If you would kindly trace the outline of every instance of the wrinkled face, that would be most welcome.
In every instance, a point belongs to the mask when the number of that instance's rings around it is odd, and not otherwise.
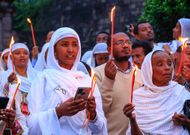
[[[27,50],[23,48],[19,48],[21,49],[15,49],[17,50],[13,51],[12,55],[14,60],[13,59],[15,67],[15,68],[19,67],[20,68],[27,68],[28,58],[29,60],[29,54]]]
[[[98,53],[100,54],[95,54],[94,57],[95,57],[96,65],[97,66],[101,65],[107,62],[109,58],[109,53]]]
[[[118,33],[114,35],[113,38],[113,55],[116,61],[128,61],[129,57],[131,56],[132,50],[132,44],[128,36],[124,33]],[[110,52],[110,48],[109,46],[109,50]]]
[[[132,49],[132,54],[133,62],[137,65],[140,70],[141,68],[141,66],[143,62],[145,56],[144,49],[142,47],[138,47],[134,49]]]
[[[77,39],[73,37],[66,37],[68,38],[64,38],[58,41],[55,46],[54,51],[55,57],[58,61],[58,64],[62,67],[70,70],[72,67],[76,59],[79,49],[79,44]]]
[[[154,39],[154,32],[152,26],[148,23],[141,23],[143,24],[139,24],[138,27],[138,33],[139,34],[135,35],[138,40],[149,41],[155,40]]]
[[[98,34],[96,37],[96,43],[106,43],[108,39],[108,35],[104,33],[100,33],[102,34]]]
[[[190,45],[186,45],[188,46],[185,48],[185,57],[184,60],[185,58],[184,62],[186,60],[190,60]]]
[[[178,39],[181,35],[181,28],[180,23],[177,22],[175,27],[173,29],[173,37],[174,39]]]
[[[152,75],[153,84],[157,86],[167,86],[169,82],[172,78],[172,75],[173,65],[171,57],[166,53],[164,52],[155,52],[157,53],[153,54],[152,59],[152,63],[153,77]]]
[[[8,52],[4,54],[3,57],[3,61],[7,68],[7,63],[9,52]]]

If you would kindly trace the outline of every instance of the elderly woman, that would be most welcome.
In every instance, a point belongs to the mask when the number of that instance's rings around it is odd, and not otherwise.
[[[170,57],[166,52],[160,51],[155,51],[148,54],[145,58],[141,69],[144,86],[134,91],[133,104],[128,104],[123,108],[124,113],[130,120],[130,127],[127,132],[127,134],[137,135],[148,134],[156,135],[160,134],[165,135],[169,135],[173,134],[180,135],[187,135],[189,134],[186,128],[184,129],[182,125],[179,124],[179,118],[183,113],[183,106],[185,101],[190,97],[190,93],[182,86],[177,83],[172,81],[173,70],[173,66],[172,61]],[[184,124],[184,126],[189,126]]]
[[[32,67],[32,66],[29,59],[29,52],[28,48],[25,44],[21,43],[15,43],[12,47],[12,55],[9,55],[8,60],[7,67],[8,65],[8,70],[1,73],[0,76],[0,96],[4,96],[9,97],[9,102],[7,108],[10,108],[10,104],[13,99],[12,100],[16,87],[16,78],[20,78],[19,79],[21,83],[19,90],[16,96],[15,104],[13,105],[12,109],[8,109],[2,110],[0,116],[3,116],[0,118],[6,122],[8,127],[12,129],[13,135],[21,134],[26,135],[28,134],[28,129],[26,125],[26,118],[29,114],[28,110],[27,109],[27,104],[26,97],[30,88],[31,82],[35,77],[37,73]],[[12,58],[13,60],[13,64],[15,65],[12,65]],[[14,67],[14,73],[13,71],[12,67],[13,69]]]
[[[87,131],[89,135],[90,134],[107,134],[106,122],[102,108],[102,102],[101,97],[99,91],[97,87],[95,87],[94,96],[89,98],[85,100],[81,97],[74,99],[74,97],[78,87],[91,87],[91,79],[86,75],[82,72],[76,70],[81,54],[81,47],[79,37],[77,33],[72,29],[67,27],[63,27],[55,31],[50,41],[48,54],[47,57],[47,65],[48,69],[46,69],[40,74],[37,77],[32,84],[31,90],[28,96],[29,110],[31,114],[28,118],[27,122],[28,122],[30,133],[28,134],[35,135],[53,135],[51,134],[60,135],[65,135],[86,134]],[[85,121],[86,117],[86,111],[90,112],[89,126],[87,126],[87,130],[83,127],[86,121],[88,124],[88,120]]]

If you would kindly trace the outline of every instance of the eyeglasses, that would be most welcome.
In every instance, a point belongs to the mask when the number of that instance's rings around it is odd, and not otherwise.
[[[125,40],[119,40],[117,41],[113,44],[118,46],[121,45],[123,46],[124,44],[131,45],[132,45],[131,41],[127,40],[123,41]]]

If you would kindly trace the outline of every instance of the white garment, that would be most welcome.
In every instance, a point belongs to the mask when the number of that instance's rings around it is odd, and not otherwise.
[[[81,61],[86,62],[84,63],[91,64],[87,61],[89,61],[90,58],[91,60],[92,51],[90,50],[86,52],[85,52],[82,57]]]
[[[184,38],[188,38],[186,37],[190,38],[190,19],[188,18],[181,18],[177,21],[180,23],[181,29],[181,37]]]
[[[83,122],[86,116],[85,110],[78,113],[73,116],[62,116],[59,120],[55,111],[55,107],[59,104],[74,96],[78,87],[85,86],[89,87],[91,83],[91,79],[83,73],[75,70],[80,59],[81,49],[78,52],[77,57],[75,61],[71,70],[66,69],[62,67],[60,67],[54,56],[54,47],[56,43],[63,38],[68,37],[74,37],[78,39],[79,46],[80,49],[80,42],[78,35],[73,29],[66,27],[59,29],[55,31],[51,38],[47,60],[47,66],[51,69],[46,69],[40,74],[37,77],[32,84],[31,89],[27,98],[29,103],[29,110],[31,113],[27,120],[31,135],[62,135],[72,135],[79,134],[80,130],[82,134],[86,134],[85,128],[82,129]],[[97,120],[95,123],[90,122],[89,128],[88,130],[89,134],[94,134],[107,135],[107,131],[106,120],[102,108],[102,102],[100,94],[98,88],[96,87],[94,94],[96,100],[96,104]],[[39,83],[41,85],[35,85]]]
[[[96,66],[95,59],[95,54],[108,53],[107,46],[107,44],[105,43],[97,43],[94,47],[92,52],[91,59],[91,67],[95,67]]]
[[[81,71],[88,75],[89,75],[89,73],[87,69],[83,63],[81,62],[79,62],[77,69],[77,71]],[[91,68],[90,65],[89,67]]]
[[[10,49],[8,48],[6,49],[4,49],[1,55],[0,60],[0,71],[2,71],[6,70],[6,66],[3,60],[3,58],[4,54],[9,53]]]
[[[47,43],[45,43],[40,54],[39,55],[36,63],[34,68],[39,71],[43,71],[46,67],[47,69],[47,66],[45,58],[45,54],[49,46],[49,42]]]
[[[175,82],[171,81],[170,81],[168,86],[160,87],[157,86],[153,84],[152,79],[152,64],[151,62],[152,56],[154,52],[150,52],[145,58],[141,69],[144,86],[140,88],[135,91],[134,92],[133,102],[135,106],[135,112],[137,123],[143,134],[160,135],[188,135],[188,131],[184,130],[182,126],[175,126],[172,120],[172,116],[173,116],[175,112],[179,114],[183,114],[183,107],[185,100],[186,100],[190,97],[190,93],[182,86]],[[127,134],[131,134],[130,131],[130,127],[127,132]]]
[[[28,59],[27,70],[27,77],[24,77],[16,73],[17,77],[20,79],[21,85],[20,85],[18,93],[17,92],[15,103],[16,117],[21,125],[24,131],[25,132],[21,135],[27,135],[28,133],[28,127],[26,125],[26,117],[23,113],[22,115],[21,108],[22,96],[22,92],[24,92],[28,93],[28,92],[30,89],[31,83],[35,77],[36,77],[37,73],[32,67],[30,62]],[[0,74],[0,95],[2,96],[6,96],[3,93],[3,89],[4,85],[8,82],[8,78],[11,73],[13,72],[12,67],[12,62],[9,54],[8,59],[8,70],[1,73]],[[8,97],[10,97],[8,106],[9,106],[11,101],[12,101],[13,96],[16,89],[16,85],[14,84],[10,84],[9,87],[9,92]],[[23,48],[27,50],[29,54],[29,51],[26,45],[21,43],[16,43],[12,46],[12,50],[13,52],[18,49]]]

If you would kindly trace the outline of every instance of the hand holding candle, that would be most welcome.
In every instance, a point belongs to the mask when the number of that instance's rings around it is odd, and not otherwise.
[[[27,21],[30,25],[30,27],[32,35],[33,45],[36,46],[36,42],[35,38],[33,25],[30,19],[31,18],[27,18]]]

